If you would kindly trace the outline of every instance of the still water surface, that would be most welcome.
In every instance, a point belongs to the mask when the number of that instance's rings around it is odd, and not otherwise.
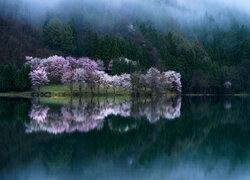
[[[217,180],[250,179],[250,111],[249,98],[231,97],[181,97],[169,99],[131,99],[109,98],[85,98],[54,102],[48,99],[34,100],[6,98],[0,98],[0,179],[7,180],[66,179],[115,179],[167,179],[180,180],[184,179],[191,180]]]

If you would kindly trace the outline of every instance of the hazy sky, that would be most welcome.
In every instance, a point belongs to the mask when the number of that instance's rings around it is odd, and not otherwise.
[[[69,18],[73,13],[84,17],[89,16],[99,18],[101,19],[107,16],[107,14],[112,14],[117,19],[132,17],[141,20],[150,20],[156,24],[160,25],[170,19],[179,23],[180,24],[188,24],[193,23],[203,18],[205,14],[213,16],[216,22],[225,23],[228,19],[233,17],[242,23],[249,24],[250,10],[250,0],[0,0],[0,13],[9,15],[10,14],[16,18],[22,19],[26,18],[33,22],[37,20],[41,22],[45,17],[48,10],[53,11],[65,18]]]
[[[218,8],[228,8],[243,11],[247,13],[250,13],[250,0],[71,0],[71,3],[77,2],[87,3],[91,2],[91,1],[96,3],[96,4],[100,3],[104,3],[111,6],[116,7],[120,7],[124,5],[125,4],[132,4],[136,5],[141,4],[141,5],[146,4],[150,4],[157,3],[161,2],[166,4],[166,6],[170,6],[178,8],[183,8],[189,10],[195,11],[210,10],[211,7]],[[40,4],[42,6],[52,7],[66,1],[67,0],[0,0],[3,1],[14,1],[12,2],[22,1],[27,3],[30,5]],[[200,10],[198,9],[201,8]]]

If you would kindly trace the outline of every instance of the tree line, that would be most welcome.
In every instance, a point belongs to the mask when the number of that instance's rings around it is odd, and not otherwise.
[[[54,50],[59,52],[56,54],[67,56],[69,55],[78,57],[87,56],[95,60],[100,59],[104,60],[104,64],[107,68],[110,59],[114,58],[125,57],[139,62],[147,68],[151,67],[149,60],[148,53],[145,52],[145,49],[138,49],[135,43],[127,39],[117,36],[112,36],[107,34],[101,36],[94,32],[88,31],[84,33],[77,30],[74,19],[68,22],[63,22],[57,18],[53,18],[44,24],[43,29],[45,42]]]
[[[12,21],[0,20],[1,31],[0,36],[4,39],[0,43],[4,53],[0,53],[1,62],[15,62],[15,64],[23,64],[24,54],[42,58],[55,54],[65,57],[69,55],[76,57],[89,57],[96,61],[100,59],[103,61],[105,70],[112,75],[119,75],[125,73],[133,73],[135,70],[144,73],[151,67],[155,67],[161,71],[174,70],[182,75],[181,83],[185,93],[229,93],[250,92],[249,72],[250,60],[250,33],[248,27],[234,24],[228,29],[223,29],[216,27],[212,30],[208,28],[193,31],[194,37],[187,36],[186,34],[173,32],[161,32],[147,24],[136,22],[133,27],[133,31],[124,33],[122,30],[119,35],[103,34],[99,33],[83,28],[78,27],[73,19],[66,22],[54,17],[47,20],[41,29],[35,29],[29,25],[24,25],[16,24]],[[122,61],[116,61],[121,57],[125,57],[136,62],[136,66]],[[112,64],[112,73],[109,69],[111,60],[114,60]],[[230,82],[231,86],[227,86],[225,82]],[[8,40],[8,46],[4,43]]]
[[[95,33],[88,32],[86,36],[87,43],[80,44],[79,34],[73,20],[66,25],[69,31],[67,34],[72,34],[72,39],[76,41],[69,41],[75,44],[76,52],[71,51],[71,54],[86,55],[95,60],[100,59],[104,60],[104,65],[107,69],[111,59],[121,57],[126,57],[137,62],[136,70],[145,71],[151,67],[154,66],[162,71],[173,70],[181,73],[183,89],[184,93],[200,93],[204,94],[211,93],[237,93],[250,90],[249,73],[248,69],[250,65],[250,41],[249,37],[250,33],[249,29],[245,26],[241,26],[234,24],[227,30],[217,28],[213,31],[208,32],[200,30],[195,33],[197,37],[188,39],[182,34],[171,32],[165,34],[158,31],[150,25],[136,22],[133,30],[143,35],[135,37],[145,44],[138,46],[138,40],[133,39],[133,33],[130,38],[124,38],[107,35],[102,36]],[[114,61],[113,74],[132,73],[134,66],[129,67],[124,61]],[[60,35],[54,36],[52,32],[56,32],[52,30],[45,36],[61,37],[67,38]],[[53,24],[56,19],[51,19],[45,27],[45,31],[51,23]],[[231,83],[231,87],[225,89],[225,84],[227,81]],[[206,38],[212,35],[211,39]],[[60,26],[54,25],[58,28]]]
[[[211,93],[236,93],[250,91],[250,74],[249,70],[250,66],[250,32],[247,27],[234,25],[228,30],[223,30],[218,28],[213,32],[203,32],[199,31],[194,39],[189,39],[178,33],[169,32],[166,36],[158,31],[151,26],[146,25],[142,23],[143,24],[137,24],[137,27],[142,33],[147,40],[151,42],[156,49],[161,59],[160,68],[165,69],[171,69],[181,73],[182,79],[183,91],[187,93],[200,93],[204,94]],[[225,87],[226,82],[231,82],[231,87]]]
[[[32,68],[32,70],[29,74],[33,88],[38,90],[39,95],[40,93],[40,88],[44,85],[50,83],[62,83],[70,87],[71,95],[73,92],[73,86],[78,86],[79,92],[82,93],[82,88],[90,89],[92,94],[94,89],[98,89],[98,95],[100,92],[100,88],[104,88],[107,94],[108,90],[112,89],[115,96],[117,88],[122,88],[126,90],[132,90],[136,95],[141,93],[148,94],[148,89],[150,94],[150,95],[154,95],[165,94],[171,92],[180,94],[182,90],[181,81],[181,75],[173,71],[161,72],[155,68],[150,68],[146,74],[135,72],[131,74],[124,73],[120,75],[110,75],[105,72],[104,64],[101,60],[95,61],[87,57],[77,59],[69,56],[65,58],[61,56],[53,56],[43,59],[30,57],[26,57],[27,61],[26,64]],[[124,61],[121,57],[121,61]],[[129,61],[128,59],[125,60]]]
[[[18,68],[14,65],[8,64],[10,65],[0,65],[0,92],[15,91],[25,91],[30,89],[31,85],[29,74],[31,70],[29,66],[23,66],[20,68]]]

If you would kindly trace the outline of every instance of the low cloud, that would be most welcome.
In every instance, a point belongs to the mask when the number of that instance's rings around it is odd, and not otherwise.
[[[70,1],[66,0],[8,0],[3,0],[0,4],[0,8],[2,15],[10,16],[16,19],[29,21],[35,24],[41,25],[46,17],[47,12],[51,12],[63,18],[68,19],[72,17],[78,17],[79,20],[82,17],[101,19],[107,20],[111,15],[114,21],[126,18],[137,19],[143,21],[149,21],[156,25],[156,26],[164,28],[163,24],[174,23],[178,26],[183,26],[195,24],[203,18],[208,15],[213,17],[217,24],[224,24],[233,18],[237,20],[241,23],[250,23],[246,20],[250,18],[250,1],[244,0],[168,0],[74,0]]]

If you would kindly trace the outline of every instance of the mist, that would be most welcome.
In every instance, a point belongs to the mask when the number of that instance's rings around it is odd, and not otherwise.
[[[42,26],[47,16],[52,14],[66,21],[70,20],[73,16],[79,26],[88,24],[92,29],[112,29],[114,25],[122,20],[132,23],[136,20],[150,23],[162,31],[167,30],[175,30],[182,31],[206,22],[208,19],[218,26],[225,28],[229,26],[232,21],[236,21],[240,24],[244,24],[249,25],[250,9],[250,1],[246,3],[246,0],[163,0],[71,0],[73,1],[62,0],[1,0],[0,5],[1,15],[10,17],[16,20],[27,22],[37,26]]]

